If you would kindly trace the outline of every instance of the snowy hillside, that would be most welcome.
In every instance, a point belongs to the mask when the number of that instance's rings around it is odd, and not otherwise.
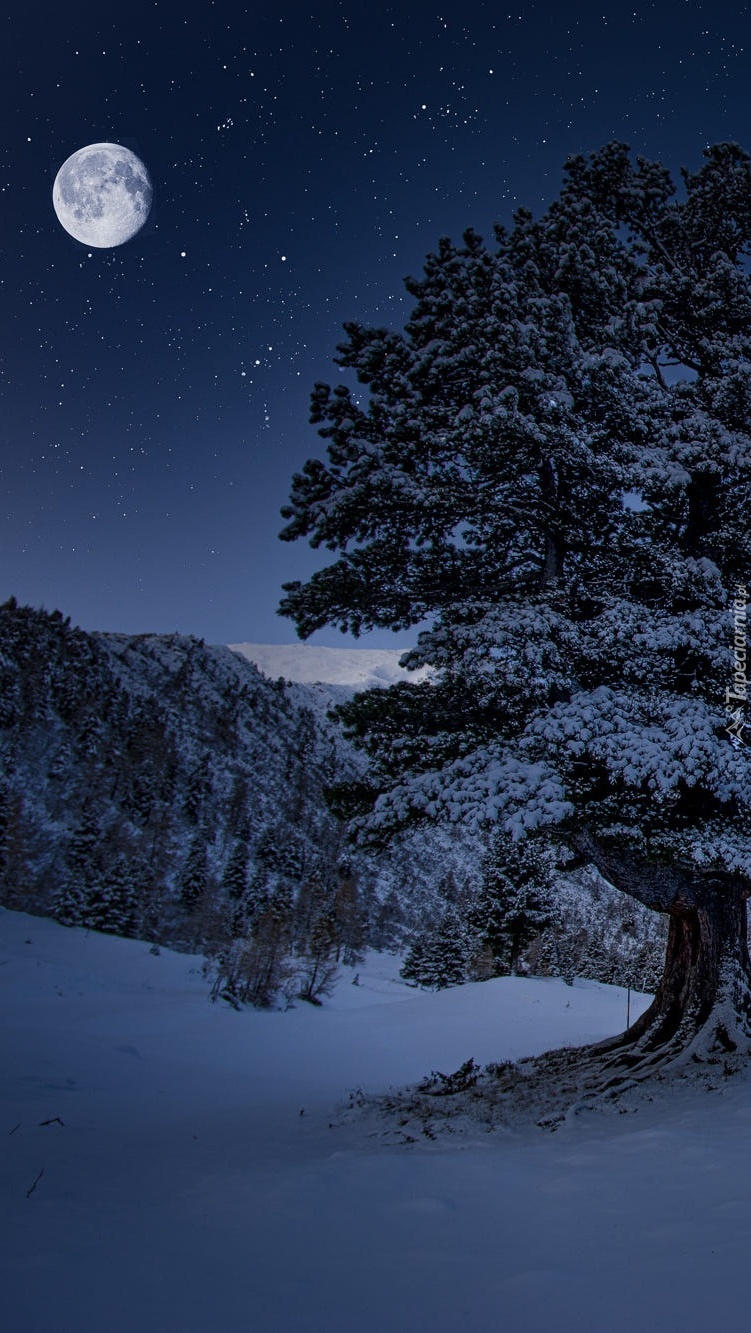
[[[215,649],[183,636],[84,634],[60,616],[9,604],[0,609],[0,901],[13,908],[27,907],[67,922],[188,947],[241,932],[244,921],[284,883],[286,893],[311,879],[336,884],[343,831],[325,807],[323,791],[332,780],[358,771],[340,737],[322,712],[303,708],[285,687],[267,681],[251,664],[223,647]]]
[[[177,635],[86,634],[61,616],[9,603],[0,608],[0,903],[8,907],[178,947],[219,949],[254,930],[268,908],[273,910],[281,969],[287,955],[303,956],[317,921],[339,918],[352,947],[397,945],[432,912],[436,893],[474,885],[478,852],[448,830],[416,832],[375,856],[345,845],[345,830],[326,804],[327,787],[363,774],[363,762],[327,715],[334,695],[351,693],[342,686],[287,684],[266,679],[251,662],[227,649]]]
[[[236,1012],[207,1002],[200,960],[18,914],[0,910],[0,994],[4,1121],[0,1237],[4,1261],[3,1310],[8,1330],[76,1329],[76,1333],[130,1333],[138,1327],[168,1333],[203,1333],[212,1328],[272,1333],[494,1328],[496,1303],[502,1297],[504,1331],[543,1329],[533,1318],[555,1272],[571,1263],[571,1249],[554,1257],[558,1219],[596,1234],[598,1222],[586,1216],[604,1171],[603,1145],[591,1144],[572,1176],[573,1144],[514,1145],[494,1141],[436,1154],[380,1148],[356,1121],[330,1129],[337,1102],[356,1086],[374,1092],[418,1077],[431,1068],[453,1068],[471,1053],[483,1061],[610,1034],[624,1023],[625,994],[599,985],[505,979],[432,995],[410,991],[397,977],[398,960],[371,954],[355,987],[351,970],[330,1004],[321,1011],[304,1004],[287,1013]],[[615,1165],[632,1169],[637,1140],[630,1136]],[[612,1265],[624,1236],[613,1229],[606,1257]],[[523,1251],[532,1220],[541,1233],[532,1252]],[[577,1261],[591,1274],[592,1249]]]
[[[399,666],[400,659],[408,649],[335,649],[300,643],[285,645],[242,643],[227,646],[253,663],[270,679],[282,677],[288,681],[305,684],[322,683],[348,687],[357,690],[386,686],[405,679],[418,684],[429,674],[427,669],[410,673]]]
[[[397,959],[370,955],[354,987],[351,972],[325,1009],[239,1013],[208,1002],[197,959],[0,910],[0,1033],[3,1104],[0,1216],[4,1321],[9,1332],[205,1333],[211,1329],[260,1333],[405,1333],[410,1330],[528,1333],[652,1333],[747,1326],[745,1262],[751,1243],[751,1207],[743,1166],[751,1148],[751,1086],[738,1078],[713,1095],[677,1092],[623,1116],[591,1117],[548,1135],[537,1129],[389,1146],[371,1122],[341,1117],[334,1106],[353,1087],[375,1092],[437,1069],[452,1070],[470,1054],[483,1062],[614,1033],[625,1017],[625,992],[591,983],[506,979],[429,994],[411,991],[396,979]]]

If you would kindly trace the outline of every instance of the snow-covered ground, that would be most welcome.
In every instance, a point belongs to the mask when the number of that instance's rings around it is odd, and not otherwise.
[[[411,1333],[497,1329],[507,1333],[669,1333],[747,1325],[746,1273],[751,1231],[751,1083],[737,1079],[712,1096],[691,1090],[619,1117],[592,1116],[552,1134],[535,1129],[398,1147],[380,1136],[372,1119],[342,1118],[334,1107],[352,1088],[375,1092],[439,1069],[450,1072],[470,1055],[481,1062],[605,1036],[624,1026],[626,994],[594,983],[509,979],[432,994],[412,991],[397,979],[398,960],[371,955],[354,987],[351,971],[323,1010],[302,1005],[287,1013],[238,1012],[209,1003],[198,960],[0,910],[0,993],[2,997],[0,1251],[3,1328],[9,1333],[236,1333]]]
[[[240,643],[227,646],[252,662],[268,677],[275,679],[281,676],[290,681],[303,684],[322,683],[348,687],[358,690],[389,685],[405,679],[417,684],[430,675],[427,667],[411,673],[398,666],[405,649],[330,648],[302,643],[279,645]]]

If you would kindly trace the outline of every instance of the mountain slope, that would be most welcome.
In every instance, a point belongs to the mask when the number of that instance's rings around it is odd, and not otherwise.
[[[339,884],[344,831],[325,806],[324,789],[337,775],[357,772],[357,762],[321,708],[314,710],[231,651],[179,636],[84,634],[61,617],[8,604],[0,612],[0,895],[8,905],[54,914],[64,922],[193,945],[234,935],[277,894],[284,893],[289,916],[301,886],[315,882],[323,898]]]

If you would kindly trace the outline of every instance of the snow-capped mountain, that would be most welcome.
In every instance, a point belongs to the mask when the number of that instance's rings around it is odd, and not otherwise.
[[[281,677],[290,682],[305,684],[321,683],[347,687],[356,690],[388,686],[399,681],[418,683],[428,678],[429,668],[409,672],[398,664],[408,648],[390,649],[329,648],[300,643],[282,645],[239,643],[227,645],[231,650],[249,660],[266,676],[272,679]]]

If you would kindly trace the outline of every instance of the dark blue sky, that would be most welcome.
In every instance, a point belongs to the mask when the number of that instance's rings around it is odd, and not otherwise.
[[[618,138],[674,169],[698,167],[705,144],[732,138],[751,148],[751,6],[696,3],[558,4],[324,2],[190,5],[134,0],[113,18],[92,4],[43,9],[13,0],[0,19],[0,319],[0,596],[60,609],[86,628],[191,632],[212,641],[292,641],[294,628],[274,614],[282,581],[311,572],[312,554],[277,539],[291,475],[320,444],[306,418],[314,380],[338,378],[332,359],[344,319],[400,325],[409,311],[402,285],[443,233],[458,237],[469,224],[485,234],[521,204],[537,210],[557,192],[565,156]],[[112,250],[89,250],[68,236],[55,217],[50,196],[57,168],[80,146],[105,140],[123,143],[145,160],[156,197],[148,224],[131,242]],[[342,644],[333,630],[315,641]]]

